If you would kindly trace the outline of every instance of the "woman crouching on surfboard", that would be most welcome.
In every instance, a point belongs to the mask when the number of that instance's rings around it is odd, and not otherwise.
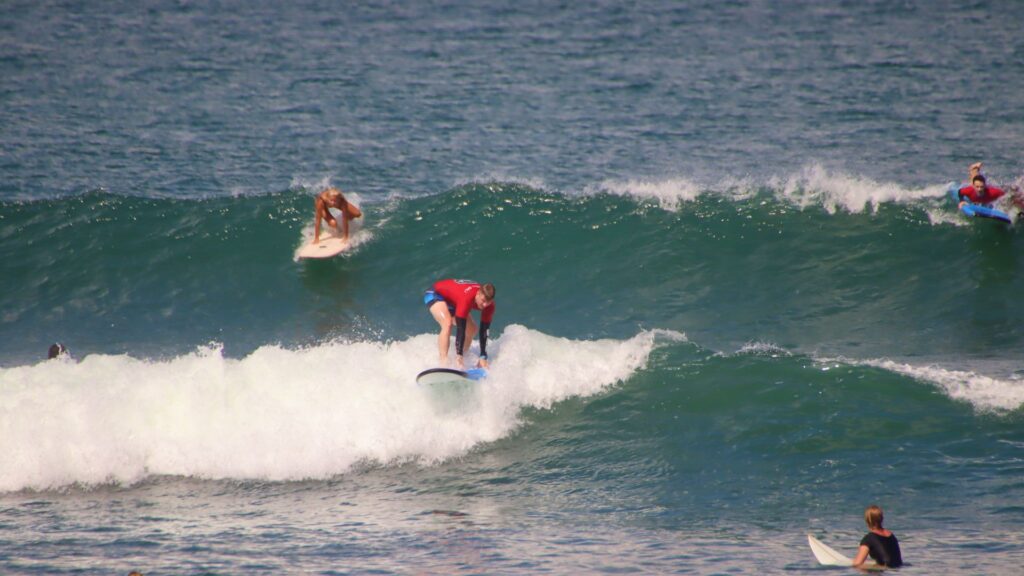
[[[328,208],[334,208],[342,212],[342,229],[343,239],[348,239],[349,233],[349,220],[362,217],[362,212],[356,206],[345,199],[340,190],[333,187],[328,187],[315,198],[315,220],[313,245],[320,241],[320,228],[322,219],[326,220],[330,227],[337,229],[337,221]]]
[[[864,517],[869,531],[861,541],[858,552],[852,563],[854,567],[862,566],[869,555],[874,560],[880,565],[895,568],[903,564],[898,540],[894,534],[883,527],[883,510],[875,504],[865,508]]]

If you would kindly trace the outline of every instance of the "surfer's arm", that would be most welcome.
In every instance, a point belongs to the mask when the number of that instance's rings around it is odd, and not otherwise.
[[[321,221],[323,213],[323,203],[319,195],[315,200],[315,211],[314,234],[313,244],[319,242],[320,231],[321,227]]]
[[[487,358],[486,347],[488,336],[489,328],[491,323],[481,321],[479,337],[480,345],[480,356],[483,358]]]
[[[456,316],[455,320],[456,324],[456,336],[455,349],[457,358],[460,363],[462,362],[463,352],[463,348],[465,340],[467,325],[467,317],[461,317]]]
[[[981,173],[983,163],[979,161],[969,166],[969,178],[968,182],[972,182],[975,176]]]
[[[486,349],[490,324],[490,322],[485,322],[481,321],[479,334],[480,352],[480,359],[478,363],[479,367],[487,368],[488,360]]]
[[[361,211],[353,204],[344,199],[343,198],[342,203],[344,207],[342,210],[343,214],[342,218],[343,236],[347,240],[349,236],[349,221],[353,219],[360,218],[362,215]]]
[[[315,200],[315,212],[314,235],[313,243],[317,243],[319,240],[321,225],[321,220],[326,219],[330,225],[336,228],[337,224],[326,205],[322,197],[318,196]]]
[[[869,553],[869,549],[867,545],[860,545],[857,554],[852,562],[852,566],[856,567],[863,565],[867,558]]]
[[[958,189],[957,194],[959,200],[958,207],[962,209],[965,204],[972,204],[973,200],[969,193],[965,193],[965,189],[973,193],[973,189],[968,186]]]

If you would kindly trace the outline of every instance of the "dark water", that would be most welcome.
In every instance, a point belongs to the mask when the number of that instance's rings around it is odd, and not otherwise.
[[[992,181],[1004,187],[1021,181],[1024,12],[1016,3],[663,3],[366,5],[154,2],[93,4],[7,3],[0,18],[0,480],[0,566],[3,573],[405,573],[731,572],[818,571],[803,538],[808,531],[851,555],[863,530],[862,507],[880,503],[915,572],[1014,573],[1024,561],[1021,406],[1024,402],[1024,237],[1017,226],[963,220],[943,195],[979,159]],[[435,360],[435,325],[421,306],[421,291],[445,276],[493,281],[498,290],[492,373],[476,394],[445,406],[411,380]],[[312,195],[330,183],[353,195],[367,213],[350,252],[328,262],[298,262],[293,254],[311,233]],[[78,362],[40,362],[50,342],[65,341]]]

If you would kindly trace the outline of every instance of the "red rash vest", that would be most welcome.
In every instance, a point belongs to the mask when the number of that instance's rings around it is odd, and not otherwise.
[[[455,306],[455,317],[463,319],[467,318],[471,310],[478,309],[475,302],[475,297],[481,286],[479,283],[467,280],[446,279],[436,282],[433,286],[433,290],[443,298],[447,303]],[[491,323],[495,310],[495,303],[491,302],[488,306],[481,311],[481,323]]]
[[[960,189],[959,192],[961,199],[966,199],[975,204],[987,204],[993,202],[1005,194],[1004,190],[990,186],[984,187],[983,195],[979,195],[972,186],[968,185]]]

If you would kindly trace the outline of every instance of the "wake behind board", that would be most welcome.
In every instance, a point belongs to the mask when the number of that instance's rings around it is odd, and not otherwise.
[[[967,202],[959,210],[968,217],[977,217],[990,219],[1010,224],[1014,223],[1012,219],[1006,212],[980,204],[974,204]],[[954,204],[959,204],[960,200],[959,194],[960,186],[953,181],[948,187],[947,192]]]
[[[321,259],[333,257],[346,250],[350,244],[348,240],[333,236],[327,236],[321,238],[319,242],[306,244],[297,251],[296,256],[300,259]]]
[[[852,567],[853,561],[851,558],[847,557],[826,545],[812,535],[807,535],[809,545],[811,550],[819,564],[826,566],[841,566]],[[857,568],[868,570],[882,570],[886,567],[873,563],[866,563]]]

